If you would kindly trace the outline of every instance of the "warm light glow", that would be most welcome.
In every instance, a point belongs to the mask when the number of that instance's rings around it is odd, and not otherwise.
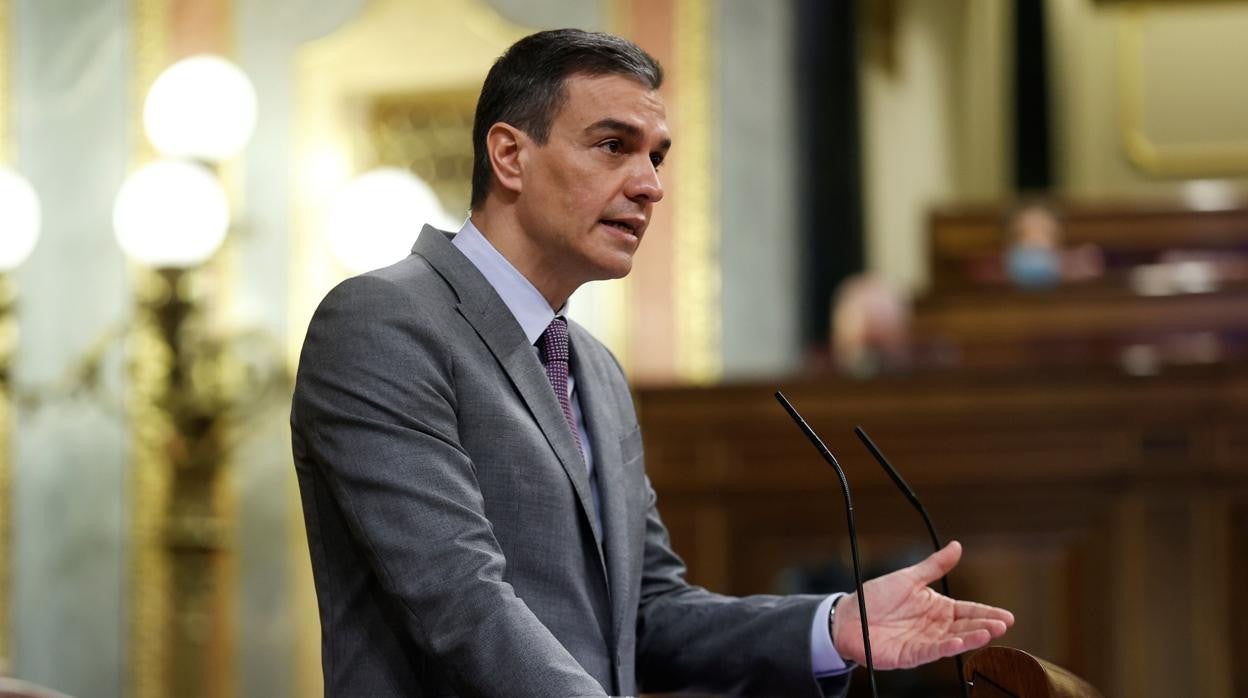
[[[0,272],[10,271],[22,263],[29,256],[35,245],[41,228],[41,209],[37,194],[24,177],[9,168],[0,166]]]
[[[407,256],[422,227],[426,223],[442,229],[457,230],[460,224],[443,210],[434,193],[426,183],[407,170],[388,167],[369,171],[355,178],[336,194],[330,206],[327,234],[332,253],[351,272],[358,273],[389,265]]]
[[[349,157],[340,147],[324,146],[314,150],[301,161],[300,174],[304,187],[312,197],[328,196],[340,189],[351,178],[352,168]]]
[[[199,164],[176,160],[162,160],[146,166],[130,175],[123,184],[115,202],[113,224],[118,241],[127,256],[141,263],[156,267],[192,267],[208,259],[223,242],[229,226],[229,205],[226,193],[214,175]]]
[[[234,64],[218,56],[200,55],[179,61],[159,75],[148,93],[144,108],[144,126],[149,139],[158,151],[167,156],[218,162],[236,156],[246,144],[255,127],[257,102],[255,90],[247,76]]]

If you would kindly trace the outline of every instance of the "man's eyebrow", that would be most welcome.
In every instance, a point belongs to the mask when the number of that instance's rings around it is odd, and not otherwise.
[[[641,138],[643,134],[642,129],[632,124],[609,117],[600,120],[592,124],[585,129],[588,134],[597,131],[602,131],[621,132],[632,138]],[[659,150],[665,152],[670,149],[671,143],[671,138],[664,138],[659,145]]]

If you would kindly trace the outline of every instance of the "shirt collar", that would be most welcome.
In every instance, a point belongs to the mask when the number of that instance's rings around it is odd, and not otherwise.
[[[468,219],[458,233],[453,237],[452,242],[482,274],[494,289],[520,325],[530,344],[534,344],[556,316],[564,316],[566,304],[555,313],[539,290],[510,263]]]

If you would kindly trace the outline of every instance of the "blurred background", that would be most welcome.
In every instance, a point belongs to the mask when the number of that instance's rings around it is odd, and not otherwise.
[[[1019,620],[1003,641],[1069,667],[1111,696],[1248,696],[1248,256],[1248,1],[979,0],[0,0],[0,640],[1,674],[76,696],[319,696],[319,628],[286,426],[292,377],[307,321],[323,294],[341,278],[404,257],[424,221],[455,229],[467,214],[474,98],[494,57],[533,29],[573,26],[621,33],[661,60],[674,147],[664,171],[666,191],[630,278],[583,287],[570,312],[613,349],[633,379],[659,505],[693,581],[732,594],[848,588],[848,553],[837,481],[770,397],[781,387],[840,456],[853,486],[866,566],[876,574],[925,555],[923,525],[851,433],[860,423],[923,497],[942,534],[967,546],[953,593],[1011,607]],[[886,695],[954,695],[952,662],[880,677]]]

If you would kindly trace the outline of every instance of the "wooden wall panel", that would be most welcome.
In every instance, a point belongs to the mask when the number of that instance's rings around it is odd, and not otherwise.
[[[1248,372],[1226,366],[1141,379],[1105,372],[1029,374],[942,374],[866,383],[821,379],[790,381],[785,392],[840,457],[852,484],[865,567],[880,573],[925,553],[923,525],[850,432],[861,422],[924,499],[944,537],[963,541],[967,556],[951,581],[956,594],[1012,608],[1019,622],[1003,642],[1046,657],[1079,673],[1110,696],[1242,695],[1244,682],[1232,667],[1245,665],[1245,604],[1240,597],[1247,583],[1244,559],[1248,534],[1248,459],[1241,448]],[[770,385],[740,384],[713,388],[648,389],[638,394],[649,471],[677,550],[687,558],[690,580],[734,595],[792,589],[793,570],[849,561],[844,509],[835,476],[775,403]]]
[[[1248,594],[1243,593],[1248,587],[1248,497],[1240,497],[1234,502],[1231,514],[1231,532],[1225,554],[1230,562],[1229,587],[1232,591],[1229,596],[1229,609],[1231,666],[1235,668],[1232,675],[1232,694],[1237,698],[1248,698]]]

